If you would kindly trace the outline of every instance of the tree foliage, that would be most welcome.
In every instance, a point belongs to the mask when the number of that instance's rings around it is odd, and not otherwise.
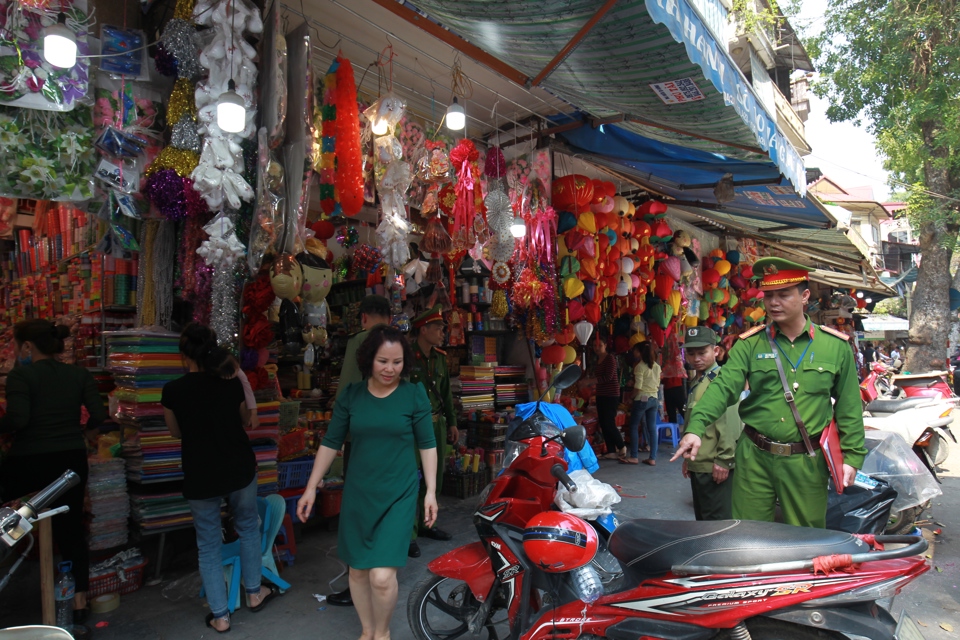
[[[830,100],[827,116],[832,120],[866,121],[886,159],[886,165],[896,180],[910,185],[908,216],[919,239],[922,258],[912,307],[910,348],[907,365],[915,371],[938,363],[946,344],[950,278],[949,265],[960,228],[960,0],[830,0],[823,31],[808,43],[808,50],[817,62],[822,78],[813,88],[817,94]]]

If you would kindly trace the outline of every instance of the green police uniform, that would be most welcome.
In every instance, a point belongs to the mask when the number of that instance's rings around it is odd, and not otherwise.
[[[438,455],[436,487],[437,495],[441,493],[445,460],[450,450],[448,439],[448,428],[456,425],[456,415],[452,395],[446,353],[440,349],[432,348],[429,355],[423,353],[419,343],[415,341],[412,346],[414,361],[410,376],[411,382],[420,383],[424,386],[432,406],[434,434],[436,438]],[[417,537],[418,532],[423,526],[423,500],[426,490],[425,484],[421,479],[420,490],[420,499],[418,503],[418,516],[413,528],[413,538]],[[440,312],[435,308],[414,319],[414,326],[425,318],[436,317]]]
[[[824,528],[826,517],[828,468],[821,450],[813,458],[803,452],[789,453],[794,447],[774,447],[778,452],[762,450],[747,434],[751,429],[774,443],[802,443],[802,437],[786,400],[767,332],[772,334],[800,415],[813,443],[818,447],[820,433],[834,418],[838,426],[844,463],[857,468],[861,468],[865,454],[863,418],[854,358],[845,335],[828,327],[814,326],[807,317],[802,333],[792,342],[772,327],[759,326],[743,334],[730,351],[721,372],[704,393],[691,415],[686,430],[703,438],[708,426],[715,421],[737,400],[747,382],[751,394],[741,402],[738,414],[747,427],[737,446],[732,508],[733,518],[772,521],[778,499],[785,523]],[[793,286],[806,279],[806,268],[780,259],[764,259],[755,264],[755,273],[766,268],[762,289],[771,290]]]

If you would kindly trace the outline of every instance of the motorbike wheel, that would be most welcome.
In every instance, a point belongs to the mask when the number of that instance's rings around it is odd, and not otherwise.
[[[944,464],[949,456],[950,446],[946,437],[940,437],[938,440],[938,446],[936,458],[934,462],[938,467]]]
[[[905,535],[912,531],[914,528],[917,517],[922,513],[922,506],[916,506],[896,512],[891,512],[884,533],[888,535]]]
[[[472,637],[468,628],[469,621],[481,605],[465,582],[430,574],[419,583],[409,595],[407,610],[409,624],[417,640],[450,640],[467,636]],[[498,640],[509,636],[509,622],[505,611],[494,606],[486,622],[485,629],[488,633],[485,637],[489,640]]]
[[[846,636],[827,630],[814,628],[773,619],[761,617],[756,617],[745,621],[752,640],[844,640]],[[726,630],[716,637],[716,640],[730,640],[737,637],[733,634],[733,630]]]

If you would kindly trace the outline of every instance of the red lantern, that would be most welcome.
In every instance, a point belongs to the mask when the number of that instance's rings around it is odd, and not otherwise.
[[[858,298],[856,302],[857,308],[860,309],[864,309],[867,305],[866,301],[862,298]]]
[[[577,300],[571,300],[567,308],[570,323],[574,323],[584,318],[584,306]]]
[[[638,252],[638,256],[641,261],[648,261],[655,256],[655,250],[652,245],[648,244],[641,244]]]
[[[553,180],[552,189],[552,206],[559,211],[568,211],[579,213],[591,203],[594,195],[594,187],[592,181],[586,176],[573,174]]]
[[[589,322],[596,325],[600,321],[601,313],[599,304],[592,302],[584,306],[584,317]]]
[[[648,223],[642,220],[636,220],[635,218],[633,225],[633,235],[638,239],[646,238],[652,236],[652,228]]]
[[[642,216],[653,215],[659,215],[667,213],[667,206],[659,201],[651,200],[644,203],[637,208],[637,214]]]
[[[740,269],[740,275],[744,278],[750,280],[753,276],[753,270],[751,265],[743,265]]]
[[[651,239],[657,239],[660,241],[666,241],[673,236],[673,231],[667,223],[662,218],[653,224]]]
[[[656,296],[662,300],[666,301],[675,284],[675,280],[667,274],[660,274],[655,277],[654,292]]]
[[[565,354],[565,350],[563,346],[558,344],[553,344],[543,349],[541,353],[541,363],[548,365],[556,365],[563,362]]]
[[[710,288],[715,287],[719,283],[720,279],[720,274],[714,268],[710,268],[704,270],[702,277],[704,285]]]
[[[637,272],[642,284],[647,285],[654,280],[654,274],[652,270],[645,268],[640,268]]]
[[[327,240],[333,237],[335,233],[335,227],[329,220],[319,220],[310,227],[314,231],[316,239],[323,241]]]
[[[575,332],[572,324],[567,324],[555,337],[556,342],[561,345],[566,345],[571,343],[575,337]]]

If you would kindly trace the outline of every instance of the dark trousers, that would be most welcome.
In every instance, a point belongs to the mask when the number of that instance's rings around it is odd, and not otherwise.
[[[616,419],[617,411],[621,398],[613,396],[609,397],[603,396],[596,396],[596,402],[599,425],[601,429],[608,453],[619,452],[625,445],[622,435],[616,425]]]
[[[63,560],[71,562],[77,592],[86,592],[89,587],[89,554],[86,530],[84,524],[84,496],[89,473],[85,450],[73,450],[40,455],[10,456],[4,461],[0,470],[0,483],[2,487],[2,500],[5,502],[21,498],[46,487],[69,469],[77,473],[81,479],[80,485],[72,488],[49,507],[68,506],[69,512],[52,517],[52,534]]]
[[[733,469],[728,478],[723,482],[718,484],[713,481],[712,473],[690,473],[690,479],[696,520],[725,520],[732,519],[732,507]]]
[[[663,392],[665,408],[668,423],[677,423],[677,415],[682,415],[686,401],[687,394],[684,386],[682,385],[676,387],[664,388]]]

